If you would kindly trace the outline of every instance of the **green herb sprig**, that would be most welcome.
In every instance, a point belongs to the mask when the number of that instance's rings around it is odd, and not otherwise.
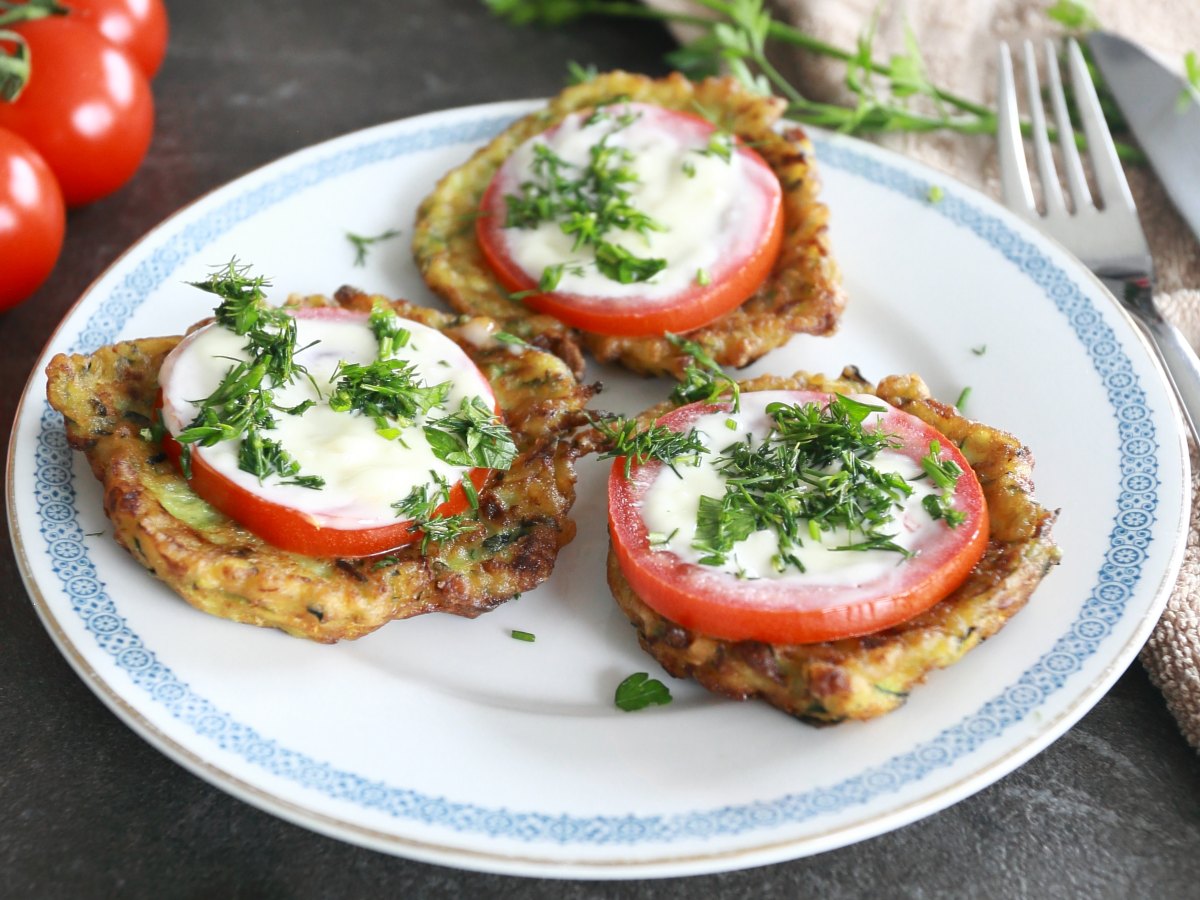
[[[673,700],[669,690],[660,680],[650,678],[647,672],[639,672],[626,677],[616,688],[614,699],[615,705],[620,709],[627,712],[640,710],[652,705],[667,705]]]
[[[913,491],[902,475],[878,470],[869,463],[881,450],[898,445],[896,439],[882,430],[862,427],[868,415],[882,408],[835,394],[827,405],[770,403],[765,410],[774,423],[768,437],[755,445],[751,436],[726,448],[714,463],[726,481],[726,493],[720,498],[702,497],[698,511],[696,533],[692,546],[703,554],[702,564],[724,565],[735,544],[755,532],[774,531],[779,549],[771,561],[778,571],[806,569],[794,551],[807,540],[820,541],[822,533],[841,529],[850,533],[850,540],[831,549],[847,551],[878,549],[910,554],[881,529],[893,524],[893,513]]]
[[[397,237],[402,233],[399,229],[389,229],[379,234],[372,236],[364,236],[348,231],[344,234],[355,250],[354,265],[358,267],[365,266],[369,250],[377,243]]]
[[[388,439],[398,439],[401,429],[412,424],[417,417],[444,403],[451,387],[450,381],[429,385],[420,380],[414,364],[393,358],[380,358],[368,364],[340,362],[332,378],[337,381],[329,400],[330,408],[338,412],[355,411],[375,419],[377,433]]]
[[[462,400],[457,411],[449,415],[428,421],[424,427],[424,433],[434,454],[440,459],[452,465],[502,469],[508,469],[516,457],[517,449],[507,426],[480,397],[470,397]]]
[[[277,442],[261,436],[262,431],[276,428],[275,412],[300,415],[312,405],[305,402],[286,409],[274,405],[274,389],[292,383],[297,377],[309,377],[306,369],[294,361],[297,352],[296,319],[284,311],[265,305],[265,288],[270,285],[266,277],[251,275],[249,266],[240,265],[236,258],[214,271],[207,280],[190,284],[222,298],[214,314],[218,325],[246,338],[245,350],[251,358],[234,362],[212,394],[201,402],[196,418],[175,437],[182,446],[181,467],[186,478],[191,478],[191,445],[214,446],[223,441],[241,439],[243,443],[238,453],[238,467],[262,480],[273,475],[290,480],[286,483],[318,490],[325,483],[318,476],[301,476],[299,464]]]
[[[966,514],[952,506],[952,499],[959,477],[963,475],[963,470],[953,459],[941,459],[942,448],[939,441],[935,440],[930,442],[928,454],[921,459],[922,469],[939,489],[942,493],[927,495],[922,501],[923,506],[928,514],[935,520],[944,520],[952,529],[965,522]]]
[[[408,531],[412,533],[422,532],[421,551],[425,551],[430,543],[441,543],[455,538],[474,529],[476,522],[475,514],[461,513],[449,516],[439,516],[436,510],[449,500],[450,482],[431,470],[432,482],[414,486],[405,498],[392,504],[397,516],[411,521]],[[464,487],[470,478],[463,478]],[[477,503],[472,503],[473,509],[477,508]]]
[[[611,119],[613,127],[589,149],[589,162],[581,168],[571,164],[542,143],[533,144],[532,178],[519,184],[519,193],[505,195],[507,228],[534,229],[544,222],[558,222],[563,233],[573,238],[573,253],[590,247],[598,271],[606,277],[623,284],[647,281],[667,267],[666,259],[638,256],[623,246],[609,242],[606,236],[613,231],[635,232],[644,236],[649,232],[663,230],[663,225],[633,205],[631,188],[639,180],[630,166],[633,156],[629,150],[611,145],[610,138],[634,122],[636,114],[609,115],[603,106],[593,113],[587,124]],[[582,273],[582,263],[563,263],[546,267],[539,280],[539,291],[555,291],[565,272]]]
[[[800,122],[856,134],[908,131],[913,132],[950,131],[967,134],[995,135],[998,124],[995,110],[930,82],[918,45],[910,30],[905,33],[905,49],[884,61],[875,58],[876,16],[867,23],[853,49],[827,43],[790,24],[773,18],[760,0],[694,0],[711,15],[654,8],[620,0],[484,0],[496,15],[516,25],[559,26],[592,14],[676,23],[695,27],[701,36],[667,56],[668,63],[696,79],[727,70],[751,90],[765,94],[776,93],[788,102],[787,116]],[[768,55],[771,44],[797,48],[846,64],[845,83],[854,100],[850,104],[824,103],[807,97],[775,68]],[[1070,31],[1088,27],[1095,18],[1085,0],[1059,0],[1047,13]],[[1144,155],[1133,143],[1117,140],[1117,153],[1128,162],[1144,163]],[[1082,148],[1087,144],[1083,133],[1076,131],[1075,142]],[[1031,126],[1023,121],[1022,130],[1028,135]]]
[[[392,308],[382,301],[376,301],[368,318],[368,325],[378,342],[378,358],[386,358],[394,356],[398,350],[408,345],[412,333],[402,326],[400,318]]]
[[[684,370],[683,379],[673,390],[670,399],[678,406],[698,401],[715,402],[728,393],[734,413],[740,411],[740,385],[726,373],[706,350],[697,342],[668,332],[663,336],[674,346],[690,359]]]
[[[597,457],[603,459],[625,457],[625,476],[629,477],[633,463],[641,465],[651,459],[658,459],[678,474],[677,465],[685,464],[698,465],[702,455],[709,452],[700,435],[694,428],[686,432],[676,432],[665,426],[655,423],[644,429],[639,429],[636,420],[615,417],[608,420],[593,420],[592,424],[611,445]]]

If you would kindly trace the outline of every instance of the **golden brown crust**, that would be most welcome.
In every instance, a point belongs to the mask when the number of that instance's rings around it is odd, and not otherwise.
[[[789,378],[769,376],[742,383],[744,390],[805,389],[869,392],[930,424],[958,443],[980,480],[990,514],[989,544],[984,556],[963,585],[936,606],[895,628],[858,638],[803,645],[772,645],[755,641],[730,642],[690,631],[654,612],[628,585],[610,548],[607,577],[616,601],[637,629],[640,643],[675,677],[693,677],[711,691],[737,699],[760,698],[799,718],[820,723],[876,717],[901,705],[911,689],[931,671],[951,665],[981,641],[996,633],[1027,601],[1035,588],[1061,555],[1049,534],[1055,514],[1038,505],[1033,496],[1031,454],[1013,436],[965,418],[932,398],[918,376],[892,376],[873,388],[850,369],[839,380],[799,373]],[[645,415],[650,418],[667,410],[659,406]]]
[[[735,311],[689,334],[722,365],[744,367],[798,333],[826,335],[833,331],[845,303],[827,235],[828,210],[817,198],[819,187],[810,141],[798,127],[779,133],[775,128],[783,109],[783,102],[748,92],[729,77],[692,83],[677,73],[660,80],[615,71],[564,91],[544,108],[516,122],[463,165],[448,173],[419,207],[413,243],[415,259],[428,285],[459,312],[489,316],[528,340],[537,335],[561,349],[580,341],[601,362],[615,361],[638,373],[679,375],[683,366],[677,350],[661,337],[618,337],[574,332],[554,319],[533,313],[511,299],[492,274],[475,241],[474,219],[484,192],[501,165],[518,145],[573,113],[618,96],[680,110],[704,112],[754,146],[780,178],[783,187],[784,247],[774,270],[756,294]]]
[[[149,424],[161,361],[179,341],[178,337],[142,339],[105,347],[90,356],[55,356],[48,369],[50,403],[64,415],[69,443],[85,454],[104,489],[104,507],[113,524],[114,536],[134,557],[198,609],[236,621],[279,628],[290,634],[323,642],[359,637],[391,620],[439,610],[471,618],[543,582],[551,573],[558,550],[574,537],[574,524],[567,516],[574,499],[574,448],[566,436],[580,423],[583,407],[594,392],[580,386],[561,359],[536,350],[516,350],[494,341],[482,348],[468,341],[485,323],[463,330],[460,318],[397,301],[392,304],[399,314],[442,330],[457,341],[487,376],[517,443],[519,456],[509,471],[496,473],[480,493],[480,528],[452,541],[430,545],[424,555],[416,544],[375,559],[324,559],[286,553],[262,541],[200,500],[164,458],[159,445],[144,440],[139,431]],[[369,311],[373,298],[345,288],[337,294],[337,305]],[[331,305],[335,302],[316,296],[292,302],[305,305]]]

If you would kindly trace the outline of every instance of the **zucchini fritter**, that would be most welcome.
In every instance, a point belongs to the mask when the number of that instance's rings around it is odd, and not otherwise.
[[[617,361],[635,372],[679,376],[686,361],[663,337],[623,337],[575,332],[555,319],[532,312],[510,298],[483,258],[475,237],[475,218],[483,195],[497,170],[519,145],[572,113],[618,98],[703,114],[752,145],[779,177],[783,190],[784,242],[774,269],[759,290],[738,309],[688,334],[724,366],[744,367],[799,333],[832,334],[844,304],[836,266],[830,253],[827,229],[828,209],[816,199],[819,189],[811,144],[800,128],[774,129],[785,105],[781,100],[750,93],[729,77],[693,83],[677,73],[661,80],[615,71],[564,91],[544,108],[516,122],[463,165],[445,175],[418,210],[413,245],[416,262],[430,288],[459,312],[492,317],[510,331],[532,341],[536,335],[567,355],[578,340],[601,362]]]
[[[874,388],[850,368],[838,380],[800,373],[790,378],[766,376],[742,384],[743,390],[803,389],[870,393],[934,426],[959,446],[978,477],[988,504],[990,520],[989,543],[982,559],[959,589],[930,609],[894,628],[855,638],[811,644],[774,645],[756,641],[727,641],[691,631],[659,615],[638,597],[623,576],[611,547],[608,559],[608,583],[619,605],[637,628],[640,644],[675,677],[693,677],[709,690],[739,700],[758,697],[795,716],[814,723],[832,723],[847,719],[869,719],[897,708],[930,671],[952,665],[977,644],[999,631],[1024,604],[1061,554],[1049,535],[1055,514],[1038,505],[1033,496],[1031,453],[1009,434],[962,417],[956,410],[930,398],[926,385],[916,376],[891,376]],[[663,404],[638,417],[643,426],[672,407]]]
[[[104,506],[118,543],[192,605],[219,616],[324,642],[360,637],[391,620],[437,611],[472,617],[540,584],[550,575],[559,549],[574,537],[575,526],[567,516],[574,499],[576,450],[566,436],[582,422],[582,408],[595,391],[579,385],[563,361],[548,353],[487,341],[484,347],[473,343],[491,324],[394,301],[391,305],[400,315],[440,329],[458,342],[489,379],[520,455],[508,471],[494,473],[480,493],[479,527],[451,541],[402,547],[388,556],[362,559],[313,558],[282,551],[256,537],[200,499],[166,459],[159,445],[143,438],[140,431],[150,424],[161,362],[181,338],[153,338],[123,342],[87,356],[55,356],[48,368],[50,404],[64,415],[70,446],[84,452],[104,489]],[[373,298],[345,287],[337,293],[336,305],[369,312]],[[323,297],[293,301],[306,306],[335,305]]]

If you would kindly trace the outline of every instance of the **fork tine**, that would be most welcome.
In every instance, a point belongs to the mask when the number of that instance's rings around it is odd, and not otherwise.
[[[999,74],[997,127],[998,151],[1002,188],[1005,204],[1011,209],[1024,212],[1026,216],[1035,217],[1036,212],[1025,155],[1018,114],[1012,61],[1009,46],[1001,41],[999,48]]]
[[[1106,208],[1122,206],[1128,211],[1136,214],[1136,208],[1112,140],[1105,122],[1098,98],[1077,42],[1073,39],[1068,41],[1067,50],[1068,64],[1077,107],[1089,147],[1089,154],[1099,191]]]
[[[1064,172],[1072,202],[1076,212],[1093,206],[1090,189],[1087,183],[1078,148],[1074,139],[1074,127],[1070,120],[1061,78],[1055,43],[1047,38],[1044,48],[1049,82],[1048,90],[1054,111]]]
[[[1066,209],[1048,137],[1036,59],[1032,43],[1027,40],[1023,44],[1023,56],[1030,109],[1031,133],[1039,176],[1042,187],[1043,199],[1047,215],[1065,213]]]

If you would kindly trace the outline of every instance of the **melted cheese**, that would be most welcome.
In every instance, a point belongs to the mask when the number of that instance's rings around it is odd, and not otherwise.
[[[655,550],[672,552],[686,562],[699,565],[704,553],[691,546],[696,534],[696,517],[702,495],[720,499],[725,493],[725,482],[713,463],[722,450],[751,436],[756,445],[768,435],[773,421],[765,412],[769,402],[795,402],[787,392],[766,391],[742,394],[740,413],[718,413],[699,416],[692,424],[711,452],[702,455],[699,466],[679,465],[676,473],[662,465],[643,496],[639,511],[650,534],[670,537],[666,542],[654,542]],[[780,573],[771,562],[779,548],[774,531],[758,531],[735,545],[722,566],[703,566],[753,579],[768,579],[809,584],[856,585],[885,576],[902,563],[903,557],[895,551],[873,550],[847,552],[831,549],[856,539],[843,529],[823,533],[820,542],[805,538],[802,546],[792,551],[807,569],[803,574],[790,566]],[[923,474],[920,464],[902,454],[884,449],[870,463],[881,471],[897,473],[910,481],[913,492],[894,513],[894,526],[881,530],[895,534],[894,542],[909,550],[921,544],[933,530],[946,526],[934,520],[922,506],[923,498],[938,491],[928,478],[916,479]],[[853,398],[875,405],[883,404],[876,397],[863,395]],[[881,416],[873,412],[864,422],[868,427]]]
[[[326,528],[359,529],[395,524],[398,518],[391,504],[406,497],[414,487],[431,483],[431,472],[453,484],[460,480],[467,469],[446,463],[434,455],[422,429],[424,418],[401,430],[400,440],[388,440],[377,434],[374,420],[355,412],[335,412],[325,402],[332,391],[334,373],[340,362],[368,364],[377,359],[378,343],[364,321],[297,317],[297,363],[306,367],[313,381],[303,377],[275,390],[275,405],[290,408],[309,398],[317,403],[299,416],[276,411],[277,428],[263,434],[278,443],[300,463],[300,474],[323,477],[325,485],[321,490],[283,484],[274,476],[261,483],[255,475],[238,469],[239,440],[225,441],[210,447],[193,446],[193,451],[225,478],[268,501],[299,510]],[[160,373],[163,396],[163,422],[172,434],[178,434],[195,419],[203,399],[211,395],[235,360],[247,359],[246,339],[214,323],[192,334],[167,358]],[[427,418],[436,418],[457,410],[463,398],[479,396],[491,407],[495,403],[489,384],[459,346],[436,330],[406,319],[402,324],[412,335],[406,346],[396,351],[396,358],[415,364],[419,378],[429,385],[452,382],[445,406],[431,409]]]
[[[595,256],[590,246],[573,250],[574,237],[563,233],[558,221],[544,221],[534,228],[504,228],[502,233],[508,255],[536,282],[547,266],[568,263],[556,290],[560,293],[626,299],[657,299],[671,296],[695,286],[700,271],[716,281],[724,271],[723,261],[750,254],[761,237],[760,226],[767,214],[768,194],[753,185],[765,175],[735,151],[728,161],[705,151],[714,127],[703,121],[680,120],[659,107],[632,103],[606,107],[607,114],[589,126],[587,113],[569,115],[556,129],[526,141],[512,154],[498,174],[501,194],[519,194],[521,183],[533,180],[534,145],[543,144],[576,168],[565,172],[570,179],[588,165],[590,149],[607,135],[608,145],[632,152],[630,166],[638,182],[628,185],[633,206],[663,226],[663,230],[646,232],[612,231],[603,237],[641,258],[664,258],[669,266],[649,281],[622,284],[601,274],[594,264]],[[628,112],[637,117],[629,127],[618,128],[615,121]],[[581,263],[581,272],[571,271],[571,263]]]

